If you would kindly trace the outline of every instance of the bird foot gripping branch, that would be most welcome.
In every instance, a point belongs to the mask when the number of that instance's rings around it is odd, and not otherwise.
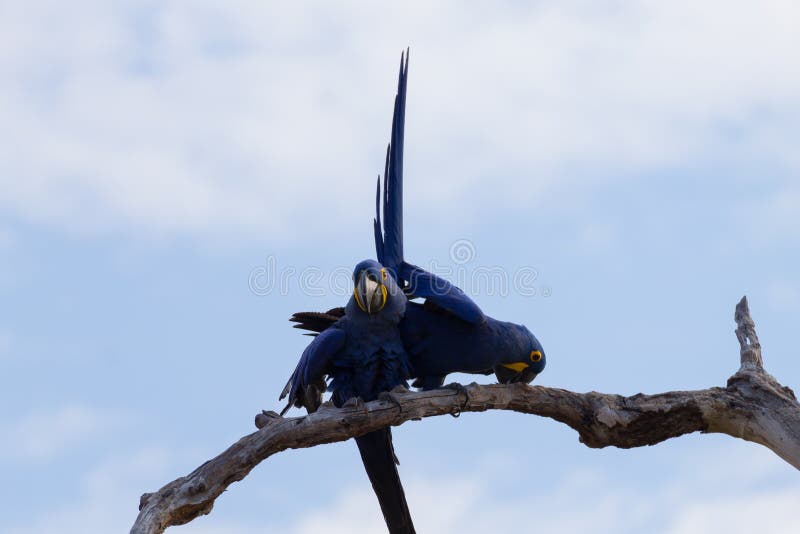
[[[352,410],[364,410],[365,404],[362,398],[358,396],[354,396],[347,400],[342,406],[342,408]]]
[[[409,393],[409,389],[401,385],[397,385],[391,390],[387,392],[383,392],[378,395],[378,400],[389,402],[399,409],[399,412],[402,416],[403,408],[401,400],[400,395],[404,394]]]
[[[464,399],[463,404],[457,409],[451,412],[451,417],[458,418],[470,402],[470,396],[468,391],[466,387],[461,384],[456,382],[453,382],[443,386],[443,389],[447,389],[455,391],[458,394],[464,394]]]
[[[255,416],[255,425],[258,429],[262,429],[271,423],[283,418],[279,414],[273,411],[261,410],[263,411]]]

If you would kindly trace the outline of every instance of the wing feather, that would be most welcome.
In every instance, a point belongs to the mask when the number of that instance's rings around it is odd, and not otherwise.
[[[288,404],[281,413],[282,416],[293,405],[299,407],[304,406],[310,411],[314,411],[318,405],[319,399],[309,399],[308,391],[315,391],[319,397],[324,389],[325,376],[329,373],[331,361],[340,350],[345,346],[346,334],[342,328],[329,328],[318,334],[303,352],[299,361],[292,375],[280,395],[279,400],[283,400],[288,394]]]

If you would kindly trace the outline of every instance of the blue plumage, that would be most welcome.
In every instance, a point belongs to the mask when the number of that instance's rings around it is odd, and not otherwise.
[[[387,151],[382,197],[379,179],[374,228],[377,258],[393,272],[409,299],[424,298],[424,304],[409,302],[403,319],[400,323],[400,334],[416,379],[413,385],[426,389],[441,386],[447,374],[455,372],[494,374],[501,383],[531,381],[544,369],[546,362],[544,351],[538,340],[525,326],[496,320],[485,315],[473,300],[450,282],[405,261],[403,251],[402,199],[404,131],[408,61],[402,61],[392,124],[391,142]],[[333,309],[326,314],[298,313],[292,319],[301,328],[321,332],[341,314],[341,310]]]
[[[335,406],[341,406],[351,399],[375,400],[381,392],[388,391],[399,385],[407,387],[406,379],[410,376],[408,357],[400,335],[399,326],[405,312],[407,299],[386,269],[375,260],[364,260],[356,266],[353,273],[354,291],[345,308],[343,316],[313,340],[303,353],[280,398],[289,397],[284,413],[293,405],[306,407],[309,412],[315,411],[319,406],[326,379],[330,378],[329,388]],[[380,504],[390,533],[413,534],[414,528],[396,467],[390,428],[385,428],[356,438],[362,460]]]
[[[399,385],[407,386],[406,380],[410,375],[407,355],[401,340],[398,326],[404,314],[406,305],[405,298],[391,276],[386,276],[382,282],[388,290],[389,295],[382,309],[373,313],[365,313],[359,307],[357,297],[351,298],[345,310],[345,322],[346,338],[345,349],[338,352],[331,361],[330,375],[332,379],[329,388],[333,393],[334,403],[339,405],[356,396],[366,401],[375,400],[380,392],[388,391]],[[385,272],[377,262],[369,260],[358,265],[356,269],[365,269],[368,273],[376,271],[379,277]]]
[[[484,318],[482,311],[463,291],[446,280],[404,261],[403,244],[403,162],[405,117],[408,71],[408,54],[403,58],[401,53],[401,59],[397,94],[395,98],[390,141],[387,150],[384,172],[383,196],[381,193],[381,185],[379,176],[376,194],[376,215],[373,222],[376,253],[379,262],[385,266],[411,298],[418,297],[428,299],[466,321],[479,324]]]
[[[400,335],[399,326],[405,312],[407,299],[386,269],[374,260],[364,260],[356,266],[353,273],[354,291],[345,308],[343,316],[313,340],[303,353],[297,366],[280,398],[289,396],[289,404],[314,409],[318,406],[304,404],[308,386],[319,386],[326,376],[332,379],[327,389],[332,392],[334,403],[340,406],[351,398],[358,397],[366,401],[374,400],[381,392],[389,390],[399,385],[407,386],[406,379],[411,375],[407,354]]]
[[[543,370],[546,362],[544,352],[537,338],[524,326],[496,320],[486,316],[480,309],[462,290],[439,277],[405,261],[403,252],[402,209],[404,131],[408,58],[401,68],[392,124],[392,134],[384,178],[383,227],[383,239],[378,235],[381,231],[380,214],[376,214],[374,226],[376,244],[380,244],[377,256],[397,266],[398,282],[410,298],[425,298],[425,305],[410,303],[400,327],[402,337],[417,379],[413,385],[424,388],[439,387],[450,372],[485,373],[494,372],[500,382],[531,381]]]
[[[441,386],[448,374],[455,372],[478,374],[495,374],[501,383],[516,382],[530,382],[545,366],[544,353],[540,343],[525,326],[497,320],[487,316],[481,323],[475,324],[466,322],[451,314],[424,304],[408,303],[405,317],[400,326],[401,333],[416,379],[413,386],[428,389]]]
[[[410,298],[424,298],[428,301],[448,311],[456,317],[468,323],[477,325],[482,323],[486,317],[476,303],[459,288],[448,281],[407,262],[403,261],[401,265],[401,279],[408,283],[404,290]]]
[[[408,50],[404,58],[401,54],[397,93],[395,99],[390,141],[387,151],[384,174],[383,212],[384,216],[381,233],[380,206],[380,178],[376,195],[376,217],[374,221],[377,258],[395,277],[399,282],[403,255],[402,194],[403,180],[404,123],[406,100],[408,57]]]
[[[462,290],[442,278],[404,261],[402,206],[404,132],[408,58],[401,55],[398,91],[395,100],[390,144],[387,151],[382,192],[379,176],[376,197],[376,215],[373,224],[377,261],[365,260],[354,269],[354,292],[345,308],[336,308],[326,313],[304,312],[291,317],[296,326],[319,334],[304,352],[280,398],[288,397],[289,403],[284,412],[293,405],[313,411],[318,408],[329,377],[333,403],[340,407],[350,399],[374,400],[382,392],[406,383],[407,378],[415,378],[414,386],[425,389],[441,387],[447,374],[455,372],[495,374],[500,382],[530,382],[544,369],[546,360],[541,344],[525,326],[489,318]],[[391,533],[413,533],[414,529],[396,468],[390,430],[387,428],[356,438],[363,461]],[[422,297],[425,303],[411,302]]]

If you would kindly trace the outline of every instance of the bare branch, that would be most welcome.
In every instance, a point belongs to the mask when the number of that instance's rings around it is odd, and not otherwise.
[[[426,392],[410,392],[401,388],[385,394],[377,401],[338,409],[327,403],[316,412],[305,417],[283,418],[272,412],[263,412],[255,418],[260,430],[244,437],[216,457],[157,491],[142,496],[139,515],[131,531],[136,534],[162,533],[168,526],[182,524],[211,511],[215,500],[231,483],[241,480],[259,463],[275,453],[291,448],[304,448],[348,439],[383,427],[434,416],[500,409],[545,416],[565,424],[577,431],[581,442],[592,448],[611,446],[629,448],[650,445],[695,431],[722,433],[764,445],[800,470],[800,406],[791,390],[781,385],[762,369],[761,350],[745,298],[736,307],[737,335],[742,345],[740,370],[730,378],[726,387],[692,391],[677,391],[651,395],[638,394],[629,397],[594,392],[577,393],[561,389],[519,384],[481,386],[473,383],[459,391],[445,388]]]
[[[737,325],[735,332],[741,347],[740,354],[742,367],[753,366],[757,368],[763,368],[763,362],[761,352],[761,347],[755,331],[755,325],[750,315],[748,302],[745,295],[737,305],[735,311],[735,321]]]

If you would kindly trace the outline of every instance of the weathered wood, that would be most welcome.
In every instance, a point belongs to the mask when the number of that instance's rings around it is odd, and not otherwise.
[[[740,352],[741,366],[753,366],[757,368],[763,368],[763,363],[761,351],[761,346],[755,331],[755,325],[749,313],[749,305],[746,296],[743,296],[736,307],[734,317],[737,327],[735,331],[736,335],[741,347]]]
[[[695,431],[722,433],[764,445],[800,470],[800,407],[792,390],[781,385],[762,368],[761,350],[745,298],[736,307],[737,336],[741,345],[741,369],[728,380],[727,386],[694,391],[677,391],[651,395],[638,394],[629,397],[595,392],[578,393],[556,388],[518,384],[470,385],[460,388],[415,392],[398,389],[369,404],[354,403],[338,409],[327,403],[314,413],[303,417],[283,418],[272,412],[263,412],[256,417],[258,431],[245,437],[186,476],[172,481],[156,492],[142,495],[140,513],[130,533],[137,534],[162,533],[168,526],[182,524],[211,511],[215,500],[231,483],[241,480],[259,463],[275,453],[292,448],[304,448],[348,439],[380,428],[426,417],[492,410],[509,410],[552,418],[576,430],[582,443],[593,448],[612,446],[628,448],[650,445]]]

